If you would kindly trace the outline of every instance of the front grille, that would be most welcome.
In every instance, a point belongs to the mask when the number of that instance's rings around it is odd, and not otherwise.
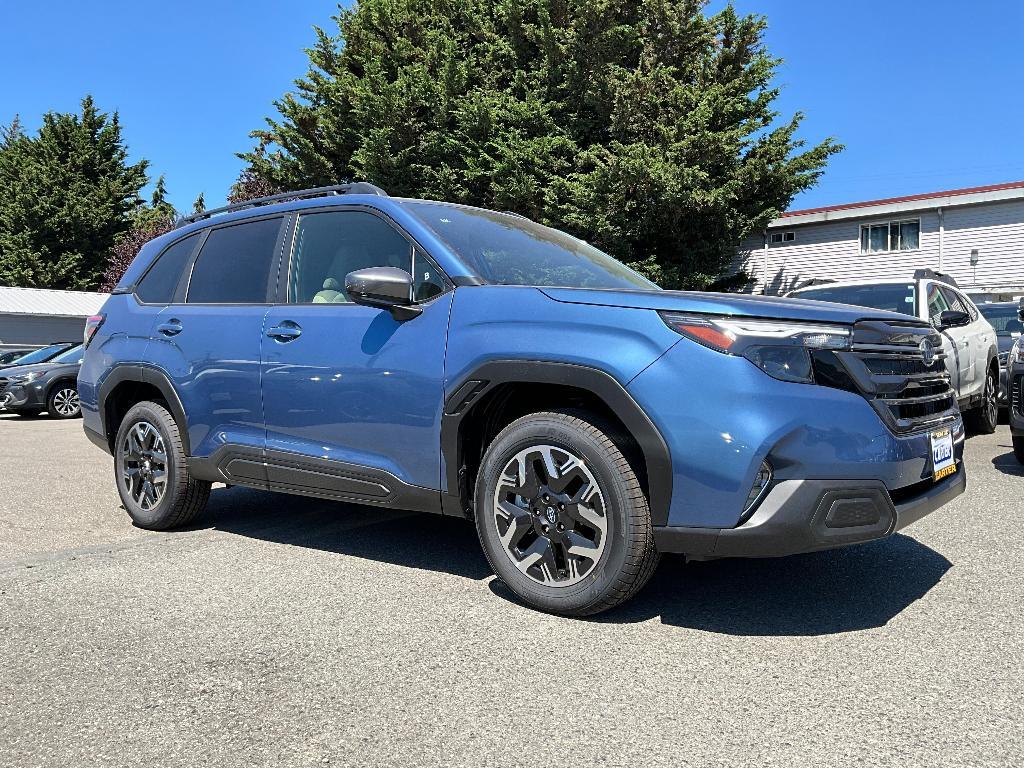
[[[8,384],[9,379],[0,377],[0,395],[2,395],[6,389]]]
[[[1024,388],[1024,375],[1019,374],[1014,377],[1011,389],[1011,406],[1016,413],[1020,415],[1024,415]]]
[[[919,431],[954,421],[958,415],[956,397],[945,365],[940,336],[926,324],[874,321],[862,321],[854,325],[854,343],[852,351],[837,354],[853,381],[856,390],[868,400],[891,429],[899,433]]]

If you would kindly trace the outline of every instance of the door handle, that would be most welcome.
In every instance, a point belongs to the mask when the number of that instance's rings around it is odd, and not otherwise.
[[[157,326],[157,331],[163,335],[170,337],[176,336],[184,329],[179,319],[172,319]]]
[[[302,331],[300,326],[296,323],[292,321],[282,321],[281,323],[269,329],[266,333],[267,336],[283,343],[296,339],[301,335]]]

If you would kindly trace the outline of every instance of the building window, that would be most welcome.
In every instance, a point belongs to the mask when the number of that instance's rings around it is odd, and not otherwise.
[[[771,243],[775,244],[776,243],[789,242],[795,240],[795,232],[777,232],[771,234]]]
[[[920,219],[914,219],[862,225],[860,229],[860,252],[863,254],[896,251],[910,251],[919,249]]]

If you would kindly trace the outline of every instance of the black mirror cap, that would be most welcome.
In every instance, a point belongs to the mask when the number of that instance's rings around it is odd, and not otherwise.
[[[939,328],[943,329],[968,325],[971,321],[970,315],[966,312],[955,310],[947,310],[942,312],[939,317]]]
[[[345,279],[345,289],[349,298],[355,303],[381,308],[388,309],[396,320],[407,320],[420,314],[422,310],[413,304],[412,298],[413,277],[406,271],[393,267],[372,267],[350,272]]]

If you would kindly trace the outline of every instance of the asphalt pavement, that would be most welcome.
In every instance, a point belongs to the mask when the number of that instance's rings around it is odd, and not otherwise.
[[[420,514],[397,513],[240,489],[215,488],[208,510],[189,531],[156,534],[132,527],[115,494],[111,460],[85,440],[80,423],[0,416],[0,766],[456,766],[723,765],[1020,766],[1024,750],[1024,472],[1012,456],[1008,428],[967,440],[968,493],[886,542],[776,560],[685,563],[678,557],[665,558],[649,586],[628,605],[588,621],[542,615],[516,603],[490,572],[469,523]]]

